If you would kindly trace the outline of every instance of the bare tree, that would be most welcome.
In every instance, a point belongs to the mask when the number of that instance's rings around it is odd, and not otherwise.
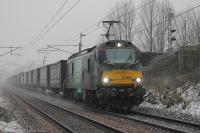
[[[179,18],[174,22],[176,22],[175,24],[177,31],[177,42],[179,45],[180,46],[188,44],[193,45],[200,45],[200,16],[198,14],[199,11],[195,11],[195,10],[187,14],[185,14]]]
[[[172,8],[170,3],[169,0],[165,0],[161,1],[153,0],[152,1],[148,0],[144,0],[141,2],[145,3],[149,2],[149,4],[148,5],[143,7],[140,13],[140,27],[145,30],[142,32],[140,32],[139,36],[140,42],[145,50],[145,51],[152,52],[158,52],[162,53],[166,51],[165,50],[167,42],[167,34],[169,27],[169,13]]]
[[[168,30],[168,25],[169,27],[168,23],[169,11],[171,7],[170,6],[169,0],[165,0],[160,3],[157,4],[159,4],[158,8],[157,23],[155,31],[155,45],[153,45],[153,51],[163,53],[165,49],[167,34],[166,34]]]
[[[200,17],[198,11],[194,11],[190,14],[189,15],[189,20],[185,22],[185,23],[189,22],[188,27],[189,25],[188,38],[189,42],[193,45],[200,45]]]
[[[145,3],[150,2],[149,4],[143,7],[140,13],[141,28],[142,26],[145,30],[140,36],[140,40],[142,44],[145,49],[146,50],[150,52],[153,52],[153,46],[155,37],[154,36],[155,30],[154,32],[153,26],[156,22],[157,11],[156,2],[157,1],[153,0],[152,1],[151,3],[150,0],[143,0],[142,3]]]

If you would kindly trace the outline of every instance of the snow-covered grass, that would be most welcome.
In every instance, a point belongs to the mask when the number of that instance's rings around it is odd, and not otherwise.
[[[186,113],[190,113],[191,114],[200,116],[200,83],[198,84],[189,86],[189,88],[185,90],[182,94],[182,97],[186,99],[188,101],[188,105],[186,107],[182,112]]]
[[[21,126],[16,122],[18,121],[13,121],[6,123],[8,122],[0,121],[0,132],[2,132],[9,133],[7,132],[12,133],[21,133],[25,132],[23,131]]]
[[[170,111],[177,111],[183,113],[189,114],[200,117],[200,83],[196,84],[197,83],[188,82],[183,85],[184,86],[179,87],[176,89],[165,94],[161,94],[155,89],[149,89],[145,98],[145,101],[139,106],[142,107],[146,107],[162,109],[166,109]]]

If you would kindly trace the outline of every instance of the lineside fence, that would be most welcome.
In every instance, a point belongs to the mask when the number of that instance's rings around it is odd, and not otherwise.
[[[142,58],[141,57],[143,64],[142,62],[143,67],[143,71],[145,72],[146,77],[151,78],[162,78],[160,77],[170,78],[173,76],[175,76],[176,77],[178,73],[190,72],[195,71],[200,71],[200,46],[181,46],[175,53],[167,54],[168,53],[163,54],[157,53],[143,53]],[[147,64],[144,63],[148,62],[147,63]]]
[[[179,69],[180,71],[185,70],[189,70],[200,69],[200,45],[198,46],[181,46],[177,54],[178,56],[178,63]]]

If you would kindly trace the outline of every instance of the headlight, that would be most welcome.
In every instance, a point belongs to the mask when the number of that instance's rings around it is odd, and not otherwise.
[[[142,78],[137,78],[134,80],[138,83],[142,83]]]
[[[142,80],[141,78],[136,78],[136,82],[140,83]]]
[[[103,83],[107,83],[111,80],[109,78],[105,77],[102,79]]]
[[[121,47],[123,45],[121,43],[117,43],[117,47]]]

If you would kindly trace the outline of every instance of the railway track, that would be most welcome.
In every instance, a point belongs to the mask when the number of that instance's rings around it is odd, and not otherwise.
[[[139,123],[153,127],[167,131],[181,133],[188,133],[188,132],[192,133],[192,132],[196,133],[200,133],[200,125],[193,123],[185,121],[178,120],[165,117],[158,116],[144,113],[136,111],[131,111],[130,113],[126,114],[121,114],[104,111],[81,105],[82,106],[84,106],[81,108],[87,108],[92,111],[95,112],[100,113],[105,115],[114,116],[115,118],[119,118]],[[119,130],[106,125],[106,126],[101,124],[103,123],[97,124],[98,125],[94,124],[97,123],[99,122],[94,122],[94,120],[88,120],[88,118],[81,118],[87,121],[90,121],[90,123],[94,123],[92,124],[97,126],[94,127],[97,127],[101,129],[103,128],[105,132],[124,132]],[[42,101],[46,104],[50,104],[52,106],[57,106],[56,108],[67,111],[66,110],[66,109],[61,107],[63,106],[61,105],[56,105],[52,104],[47,101],[43,101],[41,98],[33,97],[39,100],[37,102]],[[80,114],[69,111],[72,113],[78,116],[83,117],[85,116],[80,116]]]
[[[76,128],[79,128],[81,124],[80,124],[81,122],[84,126],[86,124],[90,132],[94,132],[91,130],[93,130],[96,132],[106,132],[113,133],[111,132],[118,133],[125,133],[125,132],[110,126],[88,118],[86,117],[71,111],[63,108],[59,106],[52,104],[41,99],[31,98],[29,96],[29,98],[22,96],[17,95],[19,94],[15,94],[15,96],[22,100],[24,102],[32,107],[40,113],[44,115],[46,117],[51,120],[57,125],[62,128],[65,132],[73,133],[80,132],[86,132],[83,129],[85,127],[81,127],[82,129],[83,130],[79,130]],[[72,119],[77,119],[75,120],[79,121],[77,125],[66,125],[64,121],[51,115],[49,112],[42,108],[42,106],[46,108],[49,106],[48,109],[54,109],[59,112],[56,112],[59,114],[64,117],[66,115],[70,115]],[[40,105],[39,107],[37,103],[40,103]],[[64,113],[61,115],[60,112]]]
[[[158,128],[168,131],[178,133],[200,133],[200,125],[196,123],[192,123],[187,121],[183,121],[175,119],[153,115],[145,113],[133,111],[129,111],[131,112],[127,114],[121,114],[109,112],[96,110],[97,111],[101,113],[107,113],[107,114],[122,118],[133,121],[147,125]]]
[[[200,125],[199,125],[195,123],[188,122],[175,119],[164,117],[159,116],[150,114],[144,113],[133,111],[131,111],[131,114],[124,116],[126,118],[130,120],[138,121],[139,122],[156,127],[173,132],[180,133],[200,133]]]
[[[129,112],[134,115],[135,114],[141,115],[146,117],[155,118],[153,119],[158,119],[166,121],[170,123],[175,123],[186,126],[186,127],[190,127],[198,129],[200,133],[200,124],[194,123],[188,121],[184,121],[180,120],[167,117],[155,115],[154,114],[150,114],[138,111],[136,111],[133,110]]]
[[[175,119],[164,117],[150,114],[139,112],[134,111],[130,111],[128,115],[126,114],[121,114],[104,111],[103,111],[88,107],[89,108],[97,112],[105,114],[112,115],[116,117],[123,118],[132,121],[140,123],[154,127],[162,129],[167,131],[179,133],[200,133],[200,125],[198,124],[185,121],[183,121]]]

